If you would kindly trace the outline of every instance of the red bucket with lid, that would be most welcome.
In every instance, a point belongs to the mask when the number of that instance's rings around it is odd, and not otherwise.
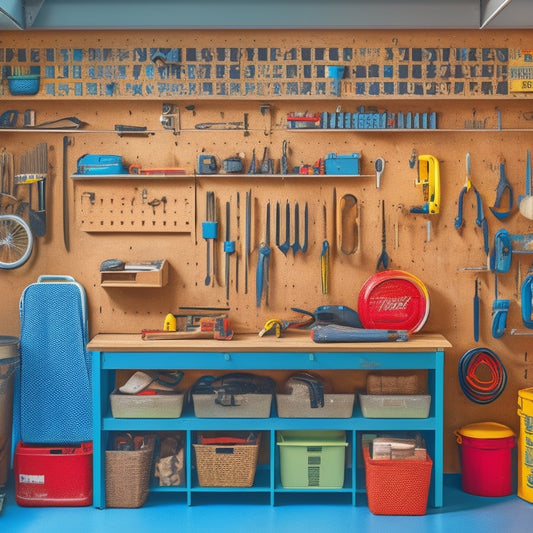
[[[407,272],[399,270],[387,270],[373,275],[366,280],[359,294],[358,303],[358,313],[363,327],[369,329],[407,330],[410,334],[419,331],[423,326],[428,318],[430,304],[428,291],[423,282],[415,276]]]

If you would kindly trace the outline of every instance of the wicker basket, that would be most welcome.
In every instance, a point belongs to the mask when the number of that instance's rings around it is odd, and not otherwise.
[[[225,445],[203,444],[193,444],[195,450],[197,470],[199,485],[205,487],[251,487],[254,483],[259,451],[259,437],[256,444],[239,444]]]
[[[378,515],[424,515],[426,511],[431,476],[432,464],[431,458],[426,454],[426,460],[407,459],[403,460],[372,460],[366,447],[363,451],[365,463],[366,487],[369,508],[372,513]]]
[[[105,475],[106,507],[136,508],[141,507],[145,502],[148,495],[152,461],[153,457],[153,446],[144,449],[132,451],[121,451],[109,450],[105,452]]]

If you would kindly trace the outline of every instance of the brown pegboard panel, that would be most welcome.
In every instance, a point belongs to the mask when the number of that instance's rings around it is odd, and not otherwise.
[[[190,233],[194,226],[192,215],[194,200],[194,185],[181,181],[175,181],[168,178],[146,181],[106,178],[87,180],[74,180],[74,203],[77,225],[80,230],[90,232],[127,232]]]

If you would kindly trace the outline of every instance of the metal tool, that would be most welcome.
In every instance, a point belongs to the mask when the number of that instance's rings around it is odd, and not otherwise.
[[[488,225],[484,214],[481,196],[471,181],[470,153],[467,153],[466,160],[466,174],[465,183],[459,195],[458,202],[458,212],[454,224],[456,229],[459,230],[462,228],[464,222],[463,215],[463,207],[464,197],[466,193],[471,190],[474,192],[477,200],[477,213],[476,224],[482,229],[483,235],[485,253],[489,254],[488,233]]]
[[[376,171],[376,188],[380,188],[381,181],[381,177],[383,173],[385,166],[385,160],[381,157],[376,159],[374,166]]]
[[[289,203],[287,199],[285,210],[285,241],[277,246],[283,254],[286,255],[288,251],[291,247],[290,240],[290,229],[291,209]]]
[[[214,242],[217,237],[218,229],[218,223],[216,220],[216,204],[214,192],[208,191],[206,194],[206,220],[202,224],[202,236],[206,241],[206,248],[207,252],[206,259],[206,269],[205,286],[214,285],[216,277],[216,268],[215,249]]]
[[[245,126],[244,122],[206,122],[202,123],[195,124],[195,129],[202,130],[244,130]]]
[[[244,260],[245,278],[245,287],[244,291],[246,295],[248,292],[248,262],[250,253],[251,241],[251,189],[246,192],[245,207],[245,256]]]
[[[294,210],[295,219],[294,224],[294,242],[290,245],[293,252],[293,255],[297,255],[295,254],[302,249],[299,242],[299,204],[300,203],[296,202]]]
[[[474,339],[476,342],[479,341],[479,308],[480,304],[479,297],[479,281],[477,277],[475,280],[475,290],[473,302],[473,327]]]
[[[264,238],[259,247],[259,253],[256,276],[256,306],[260,308],[263,292],[265,296],[265,304],[269,306],[269,264],[271,251],[269,246],[270,242],[270,202],[268,202],[266,208],[266,217]]]
[[[265,146],[263,154],[263,156],[261,164],[261,174],[272,174],[273,172],[273,164],[271,159],[267,158],[268,152],[268,147]]]
[[[494,205],[489,208],[496,218],[502,220],[506,218],[511,214],[513,206],[513,190],[505,174],[505,160],[501,158],[499,165],[500,176],[496,191],[496,199]],[[505,194],[508,200],[507,207],[502,209],[502,201]]]
[[[328,237],[327,230],[327,209],[324,203],[323,210],[323,216],[324,238],[320,257],[321,261],[321,280],[322,294],[328,294],[329,267],[329,258],[330,254]]]
[[[287,146],[287,141],[283,139],[282,147],[281,168],[281,174],[285,176],[288,172],[288,167]]]
[[[416,185],[422,187],[424,202],[423,206],[416,206],[411,208],[411,213],[438,214],[440,209],[440,172],[438,159],[431,155],[418,155],[418,172]]]
[[[230,272],[230,257],[235,251],[235,241],[230,241],[230,202],[226,202],[226,230],[225,234],[226,236],[224,243],[225,261],[225,278],[226,296],[226,300],[230,299],[229,298]]]
[[[525,196],[520,195],[518,199],[519,210],[522,215],[526,218],[533,220],[533,197],[531,177],[531,155],[529,150],[527,150],[526,175]]]
[[[68,187],[68,148],[72,143],[72,139],[67,136],[63,136],[63,157],[62,180],[63,215],[63,235],[64,245],[67,252],[70,252],[69,221],[69,210]]]
[[[250,163],[250,165],[248,169],[248,174],[255,174],[256,172],[256,160],[255,149],[254,147],[252,154],[252,159]]]
[[[381,203],[382,207],[382,250],[377,262],[376,271],[385,270],[388,268],[389,261],[389,257],[386,248],[386,230],[385,207],[385,202],[383,199]]]

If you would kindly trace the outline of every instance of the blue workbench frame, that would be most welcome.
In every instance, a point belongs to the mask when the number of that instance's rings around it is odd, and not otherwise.
[[[94,446],[93,469],[93,505],[98,508],[105,508],[105,449],[110,431],[183,431],[186,436],[186,484],[182,487],[151,487],[151,491],[181,493],[191,506],[195,494],[238,493],[253,493],[262,495],[273,505],[285,495],[316,492],[344,494],[355,505],[364,498],[364,470],[361,460],[361,434],[382,431],[420,431],[426,439],[429,454],[433,461],[429,505],[440,508],[443,504],[443,453],[444,347],[451,345],[442,337],[433,335],[415,342],[360,343],[340,344],[288,343],[284,350],[281,338],[264,344],[257,341],[257,337],[243,343],[214,341],[198,341],[202,348],[178,341],[169,345],[169,341],[131,341],[132,335],[96,335],[88,346],[92,354]],[[424,419],[378,419],[364,418],[356,404],[352,417],[341,419],[299,418],[278,418],[273,400],[272,417],[263,419],[235,418],[197,418],[186,406],[181,417],[172,419],[117,419],[110,415],[109,396],[115,385],[115,370],[170,369],[217,371],[225,372],[263,370],[406,370],[428,370],[428,392],[432,397],[429,417]],[[280,483],[279,453],[275,435],[277,430],[345,430],[351,449],[351,461],[347,462],[344,488],[339,489],[284,489]],[[268,466],[259,465],[254,486],[250,488],[227,488],[199,487],[191,459],[194,431],[235,430],[262,431],[269,436],[270,453]]]

